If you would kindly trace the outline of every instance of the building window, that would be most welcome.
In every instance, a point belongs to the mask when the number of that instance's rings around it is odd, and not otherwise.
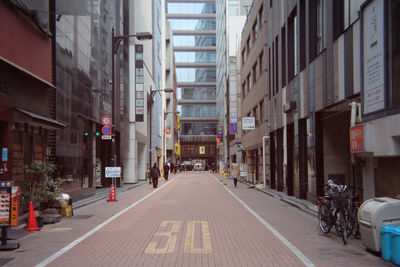
[[[269,48],[268,51],[268,78],[269,92],[268,97],[269,95],[269,99],[271,99],[271,48]]]
[[[270,8],[272,8],[273,4],[273,0],[270,0]]]
[[[316,35],[317,41],[317,53],[320,53],[323,49],[323,29],[324,25],[323,20],[324,1],[322,0],[317,0],[317,37]]]
[[[300,70],[304,69],[306,66],[306,0],[300,0],[300,26],[299,24],[300,36],[299,42],[300,48],[300,56],[299,54],[300,60]],[[332,1],[335,2],[337,1]]]
[[[246,85],[245,81],[242,85],[242,97],[243,99],[246,95]]]
[[[297,28],[297,9],[295,8],[292,12],[288,20],[288,53],[287,51],[288,59],[288,81],[292,80],[297,74],[298,72],[298,68],[297,63],[298,65],[297,50],[298,43]]]
[[[256,20],[252,28],[252,33],[254,41],[255,43],[255,41],[258,37],[258,27],[257,20]]]
[[[249,73],[246,80],[247,82],[247,92],[249,92],[252,86],[251,83],[250,78],[251,80],[250,75]]]
[[[246,59],[245,56],[246,58],[245,50],[244,48],[242,51],[242,67],[244,64]]]
[[[325,25],[323,24],[324,18],[323,14],[324,6],[324,0],[311,0],[310,3],[309,26],[309,48],[310,62],[323,50],[324,46],[324,41],[323,43],[324,35],[323,30]]]
[[[344,28],[346,29],[358,19],[359,15],[358,13],[359,3],[353,0],[344,0],[344,24]],[[339,0],[342,1],[343,1],[343,0]]]
[[[257,106],[253,108],[253,115],[255,119],[255,125],[258,126],[258,119],[259,119],[257,115]]]
[[[249,54],[251,47],[252,43],[251,45],[251,40],[250,35],[247,40],[247,56]]]
[[[281,79],[282,83],[281,85],[283,88],[286,84],[286,29],[284,25],[281,30],[281,52],[282,56],[281,71],[281,75],[282,75]]]
[[[260,103],[259,108],[260,106],[259,110],[260,114],[260,123],[264,122],[263,121],[264,114],[263,113],[264,108],[263,107],[264,103],[263,99]]]
[[[272,78],[271,89],[273,95],[275,95],[274,84],[275,86],[275,58],[274,53],[275,49],[275,45],[276,44],[272,43],[272,55],[271,53],[272,59],[272,75],[271,73]]]
[[[252,73],[253,79],[252,79],[254,83],[257,81],[257,62],[253,65],[252,69]]]
[[[275,68],[275,90],[277,94],[279,91],[279,47],[278,36],[276,36],[275,41],[275,60],[276,67]]]
[[[263,51],[262,51],[259,56],[259,64],[258,62],[259,66],[259,76],[261,77],[263,69]]]
[[[400,106],[400,75],[397,74],[400,72],[400,36],[398,33],[400,26],[400,16],[397,14],[400,14],[400,0],[392,0],[391,10],[392,14],[392,25],[391,29],[392,41],[392,62],[393,84],[393,102],[394,106]]]
[[[259,14],[260,28],[261,30],[261,28],[264,23],[263,9],[263,5],[262,4],[259,10]]]

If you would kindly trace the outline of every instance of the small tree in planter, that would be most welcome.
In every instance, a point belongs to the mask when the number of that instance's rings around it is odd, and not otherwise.
[[[23,196],[24,204],[24,210],[26,210],[25,208],[28,207],[29,201],[33,202],[36,207],[39,201],[48,201],[48,189],[47,185],[49,180],[53,178],[52,177],[57,167],[52,163],[40,161],[34,161],[28,165],[23,165],[24,177],[24,181],[21,185]]]

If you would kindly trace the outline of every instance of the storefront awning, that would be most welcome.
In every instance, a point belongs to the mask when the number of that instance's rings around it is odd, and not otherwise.
[[[33,112],[29,111],[19,108],[15,108],[15,110],[19,112],[20,116],[16,115],[15,122],[24,123],[28,123],[29,125],[36,126],[51,130],[55,130],[64,128],[66,125],[51,118],[41,115],[37,114]]]

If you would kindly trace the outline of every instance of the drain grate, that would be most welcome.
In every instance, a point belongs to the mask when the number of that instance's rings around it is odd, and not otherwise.
[[[76,215],[69,217],[69,219],[88,219],[92,217],[94,215]]]

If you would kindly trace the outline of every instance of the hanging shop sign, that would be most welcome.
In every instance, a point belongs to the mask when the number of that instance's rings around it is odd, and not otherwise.
[[[365,146],[364,129],[364,125],[358,125],[360,126],[351,127],[350,130],[350,152],[353,153],[365,152]]]
[[[138,122],[143,122],[144,120],[144,79],[143,58],[143,45],[139,44],[135,44],[135,54],[136,52],[135,61],[136,70],[135,73],[135,89],[136,95],[135,93],[136,98],[135,113],[135,121]]]

